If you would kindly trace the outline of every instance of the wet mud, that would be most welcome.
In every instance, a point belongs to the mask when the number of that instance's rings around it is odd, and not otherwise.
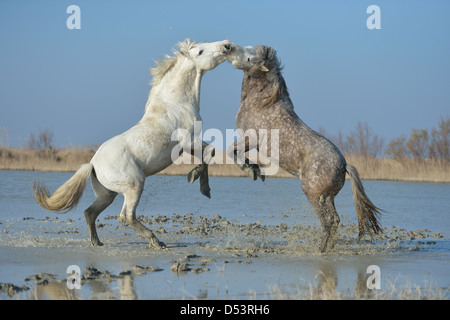
[[[413,251],[423,252],[434,251],[446,241],[443,232],[432,232],[427,229],[409,230],[396,226],[383,227],[383,233],[372,238],[367,237],[358,242],[354,241],[359,231],[357,225],[343,222],[340,226],[335,248],[327,254],[320,253],[317,245],[321,236],[321,228],[317,225],[289,225],[277,219],[271,224],[259,221],[244,223],[218,215],[210,216],[175,213],[171,215],[139,216],[140,221],[154,231],[158,238],[167,245],[167,249],[154,251],[149,249],[145,240],[126,224],[117,222],[118,216],[105,216],[97,221],[100,239],[105,243],[104,247],[90,247],[84,219],[58,215],[39,219],[32,217],[2,221],[0,225],[0,244],[2,277],[15,280],[10,282],[0,278],[0,299],[103,299],[178,298],[209,298],[212,291],[217,291],[215,298],[233,298],[229,296],[232,273],[249,272],[251,276],[271,278],[279,270],[264,267],[282,263],[282,267],[327,261],[327,264],[340,264],[358,260],[354,257],[362,257],[365,265],[382,257],[386,259],[400,257]],[[149,281],[157,281],[161,274],[167,283],[154,282],[155,286],[165,288],[169,282],[185,278],[190,281],[197,281],[203,277],[209,281],[216,281],[216,288],[203,289],[194,294],[186,289],[181,294],[168,291],[159,295],[146,292]],[[64,272],[70,264],[82,265],[78,279],[81,290],[70,289],[71,275]],[[317,275],[325,273],[320,268],[313,266],[308,279],[304,281],[306,292],[309,284],[317,280]],[[284,297],[274,277],[275,289],[262,292],[264,298]],[[139,279],[146,280],[146,287],[140,291],[135,289]],[[247,298],[250,289],[239,288]],[[367,279],[358,271],[361,277],[360,286]],[[17,266],[19,271],[12,273],[9,269]],[[298,283],[298,279],[293,279],[288,287]],[[219,285],[221,275],[226,284]],[[25,274],[33,269],[37,273]],[[195,275],[199,278],[193,279],[189,275]],[[35,267],[23,267],[31,264]]]

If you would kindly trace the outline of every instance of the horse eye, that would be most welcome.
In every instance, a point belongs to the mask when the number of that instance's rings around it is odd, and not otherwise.
[[[203,52],[203,50],[200,50],[198,55],[201,55]]]

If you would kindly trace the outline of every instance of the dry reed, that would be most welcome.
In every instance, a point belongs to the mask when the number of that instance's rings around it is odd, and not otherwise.
[[[43,171],[72,172],[77,170],[81,165],[90,161],[95,152],[95,148],[87,147],[73,147],[73,148],[37,150],[18,148],[0,148],[0,170],[20,170]]]
[[[409,181],[426,182],[450,183],[450,162],[442,160],[429,159],[425,160],[417,160],[406,158],[399,160],[388,158],[365,157],[351,154],[346,156],[347,162],[355,166],[358,170],[362,179],[369,180]],[[0,148],[0,170],[25,170],[48,171],[75,171],[83,164],[89,162],[95,152],[95,147],[73,147],[73,148],[37,150],[14,148]],[[221,159],[220,164],[215,163],[209,166],[209,175],[214,176],[246,177],[245,173],[241,171],[236,164],[228,164],[223,151],[216,151],[216,159]],[[173,164],[158,174],[167,175],[186,175],[196,164]],[[274,177],[281,178],[294,178],[290,174],[281,169]]]

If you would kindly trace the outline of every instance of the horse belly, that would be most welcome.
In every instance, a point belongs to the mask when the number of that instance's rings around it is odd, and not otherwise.
[[[167,148],[147,159],[145,161],[143,169],[145,176],[149,176],[157,173],[163,170],[172,164],[172,160],[171,155],[172,148],[171,147],[167,147]]]

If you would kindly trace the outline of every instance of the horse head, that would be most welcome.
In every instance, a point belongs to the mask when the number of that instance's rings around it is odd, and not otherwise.
[[[226,56],[232,49],[232,45],[229,40],[207,43],[197,43],[189,39],[187,39],[179,44],[179,53],[184,56],[192,60],[196,66],[197,70],[204,72],[208,71],[213,69],[226,60]]]
[[[280,67],[280,63],[276,55],[276,51],[271,47],[264,46],[260,45],[255,47],[249,46],[242,46],[232,43],[230,52],[227,55],[227,59],[232,63],[235,68],[245,71],[256,71],[269,72],[269,71]]]

